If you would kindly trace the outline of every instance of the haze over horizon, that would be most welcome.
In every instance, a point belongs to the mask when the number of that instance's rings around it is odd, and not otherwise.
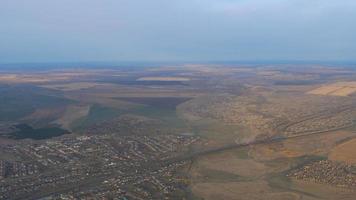
[[[105,0],[99,1],[69,0],[55,1],[35,0],[31,1],[3,0],[0,4],[0,63],[13,62],[63,62],[76,61],[80,62],[93,61],[204,61],[259,60],[322,60],[327,61],[336,60],[340,61],[354,60],[356,55],[356,39],[354,35],[356,28],[353,21],[356,17],[356,2],[351,0],[334,1],[330,0],[192,0],[167,1],[161,0],[148,1],[127,0]]]
[[[355,200],[356,194],[356,34],[356,0],[101,0],[0,0],[0,199],[27,200],[91,199],[150,200],[257,200]]]

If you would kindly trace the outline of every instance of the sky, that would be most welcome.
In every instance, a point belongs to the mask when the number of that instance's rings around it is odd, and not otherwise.
[[[302,60],[339,61],[356,60],[356,0],[148,0],[60,0],[56,1],[44,0],[0,0],[0,63],[45,62],[130,61],[215,61]]]

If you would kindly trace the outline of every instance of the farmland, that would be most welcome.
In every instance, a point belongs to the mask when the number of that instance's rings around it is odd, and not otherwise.
[[[348,96],[356,92],[356,82],[335,82],[337,83],[326,85],[308,92],[310,94],[322,95],[339,96]]]
[[[249,66],[195,65],[189,65],[140,68],[128,70],[124,68],[33,71],[26,73],[7,72],[2,76],[1,97],[0,135],[4,144],[0,160],[5,171],[2,194],[9,195],[16,191],[17,199],[24,199],[30,194],[33,198],[63,196],[77,198],[77,190],[81,191],[81,198],[116,195],[121,197],[150,198],[175,198],[198,199],[235,199],[236,195],[244,199],[335,199],[339,198],[353,199],[355,186],[351,172],[355,164],[353,147],[355,142],[356,101],[353,88],[356,72],[350,68],[315,66]],[[15,166],[20,166],[23,172],[17,171]],[[345,181],[346,177],[351,177],[350,181]]]

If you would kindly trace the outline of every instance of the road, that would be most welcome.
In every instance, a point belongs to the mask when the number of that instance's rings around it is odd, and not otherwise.
[[[345,127],[340,127],[330,130],[323,131],[317,132],[313,132],[304,134],[288,136],[284,137],[276,136],[274,137],[256,140],[248,143],[244,143],[236,144],[236,143],[214,148],[204,150],[186,154],[169,159],[164,161],[152,163],[144,163],[138,168],[136,172],[125,174],[120,176],[127,177],[133,177],[142,176],[147,173],[151,173],[160,169],[176,163],[192,160],[196,159],[196,158],[235,149],[243,148],[256,145],[271,144],[301,138],[330,133],[331,134],[336,133],[332,131],[347,128],[354,125],[352,125]],[[53,188],[49,190],[45,191],[38,192],[37,194],[33,194],[29,195],[24,198],[24,196],[18,197],[16,199],[36,199],[48,196],[49,195],[59,194],[65,192],[67,192],[84,187],[96,187],[98,182],[101,182],[113,175],[119,175],[113,170],[111,175],[102,175],[91,177],[80,183],[76,183],[76,185],[70,184],[66,186]]]

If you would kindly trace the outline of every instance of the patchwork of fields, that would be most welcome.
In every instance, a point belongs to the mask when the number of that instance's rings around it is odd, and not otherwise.
[[[116,164],[109,159],[118,159],[130,166],[130,159],[134,158],[140,161],[135,164],[144,166],[137,169],[148,180],[150,189],[136,179],[135,173],[129,174],[126,178],[136,184],[125,186],[124,190],[131,191],[130,195],[141,197],[147,194],[154,195],[162,194],[156,191],[165,191],[166,175],[176,181],[172,190],[179,188],[180,193],[174,195],[191,199],[260,199],[292,200],[305,199],[313,200],[322,199],[353,199],[356,190],[353,180],[345,181],[336,177],[353,177],[352,172],[344,172],[356,166],[355,150],[356,96],[355,70],[347,69],[308,66],[308,72],[298,67],[269,66],[239,67],[208,65],[186,65],[182,66],[160,67],[132,70],[121,69],[51,70],[44,72],[32,72],[28,75],[9,72],[0,76],[0,134],[4,143],[17,144],[16,148],[22,148],[21,144],[31,144],[33,149],[22,149],[23,152],[37,151],[43,153],[48,161],[41,157],[32,165],[20,165],[38,173],[33,167],[41,163],[51,163],[53,157],[60,156],[61,167],[67,167],[72,164],[63,161],[79,153],[74,150],[78,145],[66,149],[63,144],[70,146],[74,144],[73,139],[80,144],[89,145],[82,148],[94,156],[83,162],[89,166],[103,166],[114,169]],[[82,184],[86,194],[91,194],[94,187],[93,180],[108,176],[94,170],[92,180]],[[174,157],[180,150],[165,144],[167,138],[177,146],[187,143],[184,156]],[[10,167],[17,164],[11,159],[11,153],[0,152],[0,163],[3,158]],[[156,151],[161,151],[167,156],[161,158],[159,167],[146,161],[156,158]],[[105,140],[106,136],[126,141],[128,137],[130,142],[117,144]],[[100,152],[100,148],[109,148],[110,153],[102,152],[106,159],[97,158],[96,152]],[[37,156],[30,157],[16,157],[16,162],[27,162]],[[47,147],[55,144],[58,149],[64,148],[59,153]],[[169,174],[152,173],[157,168]],[[152,155],[146,154],[143,149],[149,149]],[[41,165],[41,168],[57,173]],[[71,171],[72,175],[76,176],[77,171]],[[166,166],[173,166],[174,172]],[[113,180],[105,180],[114,185]],[[22,175],[13,180],[21,179]],[[117,154],[124,156],[118,158]]]

